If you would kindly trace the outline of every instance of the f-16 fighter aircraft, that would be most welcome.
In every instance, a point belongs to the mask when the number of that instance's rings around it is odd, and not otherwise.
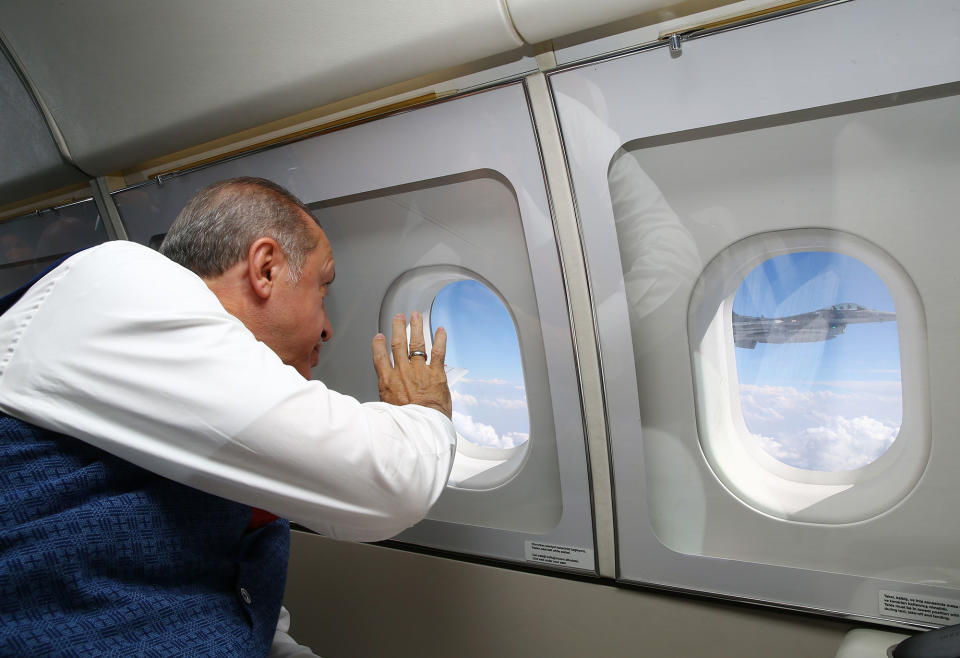
[[[778,318],[748,316],[733,312],[734,342],[736,347],[754,349],[757,343],[792,343],[826,341],[844,333],[848,324],[869,323],[895,321],[896,313],[869,309],[854,303],[841,303],[833,306],[802,314]]]

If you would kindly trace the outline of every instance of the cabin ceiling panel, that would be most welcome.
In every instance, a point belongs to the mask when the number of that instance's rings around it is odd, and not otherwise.
[[[78,3],[53,0],[0,0],[5,36],[59,126],[74,160],[91,174],[103,174],[180,149],[443,68],[456,66],[517,49],[523,45],[500,0],[417,1],[369,0],[359,3],[307,0],[260,2],[253,0],[168,0],[164,2],[93,0]]]
[[[4,56],[0,55],[0,149],[0,204],[27,198],[49,190],[85,181],[85,177],[63,160],[42,116],[17,74]]]

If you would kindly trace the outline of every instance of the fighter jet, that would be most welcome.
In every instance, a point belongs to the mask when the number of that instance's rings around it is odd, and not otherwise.
[[[830,340],[844,333],[848,324],[895,321],[896,317],[895,313],[869,309],[853,303],[841,303],[830,307],[798,315],[776,318],[755,317],[733,313],[734,342],[736,347],[754,349],[757,343],[788,343],[811,342]]]

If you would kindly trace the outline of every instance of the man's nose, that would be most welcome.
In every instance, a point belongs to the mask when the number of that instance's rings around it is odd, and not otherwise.
[[[325,342],[330,340],[332,336],[332,325],[329,319],[329,316],[325,315],[324,320],[323,327],[321,335],[321,340]]]

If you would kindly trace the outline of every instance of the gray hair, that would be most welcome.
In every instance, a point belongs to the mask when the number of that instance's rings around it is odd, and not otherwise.
[[[261,237],[270,237],[276,240],[290,264],[290,278],[293,283],[299,280],[306,257],[317,245],[317,239],[311,232],[301,213],[305,214],[316,222],[307,207],[287,190],[273,182],[262,178],[242,177],[222,181],[204,188],[191,199],[175,219],[158,250],[165,256],[205,278],[218,276],[237,263],[246,259],[250,245]]]

